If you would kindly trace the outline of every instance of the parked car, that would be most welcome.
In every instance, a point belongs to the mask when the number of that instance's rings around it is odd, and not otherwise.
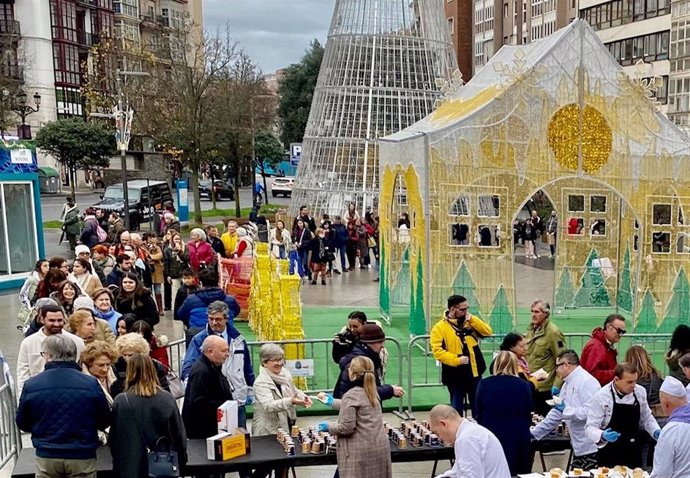
[[[216,196],[216,200],[228,199],[229,200],[234,200],[234,191],[230,188],[228,186],[224,180],[213,180],[213,189]],[[199,186],[200,198],[202,199],[206,198],[211,200],[211,180],[199,180]]]
[[[166,202],[174,203],[171,189],[166,181],[138,180],[127,181],[131,230],[138,230],[141,223],[148,221],[151,213],[162,210]],[[114,211],[124,217],[124,197],[123,184],[119,183],[107,187],[99,202],[90,207],[103,210],[107,215]]]
[[[271,191],[272,197],[277,197],[278,195],[282,195],[285,197],[291,197],[292,192],[295,182],[295,177],[277,177],[272,181]]]

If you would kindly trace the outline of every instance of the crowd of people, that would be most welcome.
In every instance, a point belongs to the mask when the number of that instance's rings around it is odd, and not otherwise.
[[[238,401],[238,426],[247,427],[246,407],[253,405],[252,436],[273,435],[296,424],[298,408],[311,408],[312,399],[294,386],[281,346],[270,343],[261,346],[256,376],[246,340],[233,322],[241,310],[236,300],[218,287],[217,258],[250,256],[255,249],[251,233],[231,221],[222,235],[213,227],[192,230],[185,245],[173,214],[168,210],[160,222],[162,238],[154,231],[141,235],[115,227],[120,218],[111,218],[106,226],[113,243],[89,242],[83,233],[75,247],[76,258],[71,266],[60,256],[39,263],[20,291],[25,332],[17,361],[18,426],[31,433],[41,476],[95,476],[96,448],[109,444],[116,477],[148,477],[146,454],[163,438],[185,464],[187,438],[206,438],[217,433],[217,408],[229,399]],[[504,477],[532,471],[534,442],[548,438],[563,421],[567,425],[574,455],[572,468],[623,465],[633,468],[654,465],[653,478],[690,476],[687,441],[690,437],[690,409],[687,386],[690,381],[690,327],[681,324],[673,334],[666,359],[671,373],[664,379],[642,346],[632,345],[620,360],[616,346],[626,332],[626,319],[614,313],[605,318],[579,353],[567,347],[565,337],[551,317],[549,303],[538,299],[531,305],[531,323],[525,335],[514,332],[505,336],[498,352],[487,365],[480,341],[494,334],[490,325],[471,311],[465,296],[449,296],[446,311],[431,330],[430,349],[441,368],[441,378],[449,393],[449,405],[436,405],[429,416],[431,430],[455,449],[456,462],[442,477]],[[356,310],[333,339],[332,358],[341,369],[331,394],[319,394],[319,400],[338,411],[338,420],[319,422],[318,429],[337,436],[338,477],[392,477],[388,440],[384,432],[381,402],[405,395],[402,387],[384,382],[388,357],[383,328]],[[360,219],[353,205],[341,217],[325,218],[318,229],[307,208],[302,208],[289,235],[279,220],[269,239],[275,257],[291,257],[299,271],[314,282],[331,270],[337,271],[337,252],[343,272],[354,267],[356,257],[368,269],[369,239],[376,236],[375,218]],[[164,339],[153,332],[167,308],[184,324],[187,347],[179,377],[172,373]],[[287,476],[287,468],[270,466],[241,470],[241,477]],[[345,246],[335,240],[343,229],[348,234]],[[180,413],[175,399],[185,397]]]
[[[502,477],[532,472],[534,442],[551,436],[562,422],[566,424],[573,450],[571,466],[585,471],[600,467],[626,466],[631,469],[653,466],[652,477],[690,477],[686,446],[690,433],[690,388],[686,388],[690,378],[690,326],[679,325],[672,336],[666,359],[671,372],[664,380],[642,345],[632,345],[620,361],[616,345],[626,333],[626,319],[612,313],[596,328],[580,353],[566,347],[565,337],[551,318],[549,303],[538,299],[531,305],[531,324],[526,334],[510,333],[505,336],[498,352],[489,367],[489,376],[481,378],[486,367],[479,345],[481,339],[491,336],[492,330],[488,324],[470,313],[467,300],[461,296],[450,296],[444,316],[432,329],[430,343],[432,354],[441,363],[443,383],[448,387],[450,405],[432,410],[431,427],[440,427],[439,436],[447,436],[455,445],[457,461],[452,470],[440,476],[452,477],[471,476]],[[468,444],[469,437],[482,441],[482,446]],[[661,424],[666,422],[675,425],[662,433]],[[471,410],[472,422],[463,419],[467,409]],[[496,443],[500,444],[503,453],[496,455]],[[465,474],[468,469],[475,469],[474,475]]]

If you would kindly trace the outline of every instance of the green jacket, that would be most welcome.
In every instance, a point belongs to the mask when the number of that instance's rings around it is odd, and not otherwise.
[[[65,213],[63,225],[63,229],[67,235],[76,236],[80,234],[81,230],[79,218],[78,214],[79,210],[75,207],[71,208]]]
[[[537,383],[537,391],[542,392],[550,390],[553,385],[560,387],[562,380],[556,376],[555,371],[556,358],[560,352],[566,349],[565,337],[555,324],[550,321],[550,319],[546,319],[537,330],[530,326],[526,335],[527,347],[528,347],[526,357],[531,373],[543,368],[550,375],[547,379]]]

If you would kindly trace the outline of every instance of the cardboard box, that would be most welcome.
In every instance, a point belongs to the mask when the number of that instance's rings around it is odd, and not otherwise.
[[[207,438],[207,459],[217,461],[223,461],[227,460],[248,454],[251,450],[250,445],[250,437],[248,432],[242,428],[238,428],[233,435],[226,432]]]
[[[218,425],[217,430],[220,435],[221,432],[234,433],[238,426],[238,402],[233,400],[228,400],[221,405],[217,410],[217,419]]]

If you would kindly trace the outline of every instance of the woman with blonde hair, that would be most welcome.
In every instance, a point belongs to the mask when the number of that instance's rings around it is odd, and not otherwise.
[[[530,473],[532,468],[531,437],[530,433],[531,413],[533,408],[532,393],[532,388],[529,383],[519,377],[519,366],[517,357],[512,351],[500,351],[493,363],[493,375],[482,379],[478,385],[476,397],[477,407],[477,422],[492,432],[498,439],[502,446],[512,475]]]
[[[337,452],[338,473],[341,478],[383,478],[392,477],[392,468],[389,441],[383,426],[382,411],[376,385],[374,365],[369,357],[357,356],[350,363],[348,374],[353,387],[340,399],[335,400],[330,396],[319,394],[319,398],[339,410],[338,422],[334,424],[323,422],[318,424],[319,431],[328,431],[338,437],[336,454]]]
[[[68,318],[68,326],[64,329],[84,339],[85,345],[95,341],[104,341],[114,346],[115,341],[115,337],[107,322],[95,318],[93,312],[88,309],[78,309]]]
[[[86,345],[81,355],[82,370],[83,372],[96,378],[104,393],[109,404],[112,406],[113,400],[110,389],[116,378],[111,365],[117,360],[118,356],[115,347],[108,343],[103,341],[95,341]]]
[[[171,394],[161,388],[153,361],[146,354],[136,353],[129,359],[125,382],[125,392],[115,398],[112,409],[113,415],[109,438],[109,444],[112,456],[114,476],[120,478],[147,478],[149,474],[147,458],[147,449],[156,450],[160,444],[178,453],[178,465],[183,465],[187,462],[186,445],[186,433],[175,400]]]
[[[113,370],[116,376],[116,381],[110,386],[113,398],[125,390],[128,363],[135,354],[150,355],[150,348],[149,344],[143,336],[137,333],[129,333],[118,336],[116,343],[116,347],[119,357],[113,366]],[[167,378],[167,371],[163,365],[158,361],[152,358],[154,367],[156,371],[159,382],[162,388],[169,391],[169,386]]]

